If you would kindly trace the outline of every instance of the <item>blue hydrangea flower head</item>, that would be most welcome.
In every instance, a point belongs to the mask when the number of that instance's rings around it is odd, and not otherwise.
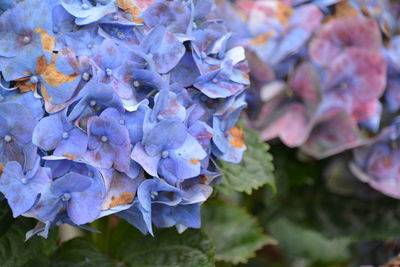
[[[38,226],[27,233],[27,237],[37,234],[47,236],[49,229],[63,223],[86,229],[86,224],[105,216],[115,214],[126,220],[144,233],[152,232],[153,227],[177,227],[180,232],[188,228],[200,228],[200,207],[213,192],[206,175],[218,176],[215,166],[217,158],[233,162],[239,162],[246,147],[241,129],[235,125],[241,112],[245,107],[245,90],[249,85],[249,68],[244,50],[221,20],[215,20],[211,14],[215,6],[213,0],[174,1],[132,0],[40,0],[10,1],[0,2],[0,147],[0,191],[6,198],[15,216],[33,217],[39,221]]]

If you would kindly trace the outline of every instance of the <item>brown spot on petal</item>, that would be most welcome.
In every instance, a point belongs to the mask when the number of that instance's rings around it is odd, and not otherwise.
[[[131,203],[133,200],[135,195],[129,192],[124,192],[117,197],[113,196],[111,199],[112,202],[110,203],[109,208],[110,209],[114,207]]]
[[[139,16],[141,12],[140,11],[137,7],[134,7],[129,9],[129,13],[131,14],[133,18],[133,22],[138,23],[143,23],[143,20],[140,18],[137,17]]]
[[[285,26],[287,26],[289,22],[289,20],[293,12],[293,9],[291,8],[292,7],[281,2],[278,2],[277,5],[276,17],[281,24]]]
[[[250,42],[251,45],[257,46],[265,44],[274,34],[274,32],[272,31],[267,31],[267,32],[257,36],[258,37],[253,38]]]
[[[21,94],[22,93],[28,92],[32,91],[35,91],[37,87],[37,84],[33,84],[29,82],[29,79],[23,78],[25,79],[16,80],[16,87],[18,87]]]
[[[51,102],[52,100],[52,99],[48,94],[46,87],[42,84],[40,89],[42,97],[48,102]]]
[[[328,16],[324,22],[325,23],[331,21],[332,19],[345,18],[354,17],[359,16],[359,11],[352,6],[352,5],[347,2],[349,1],[342,1],[344,2],[339,2],[339,3],[335,5],[335,11],[333,15]]]
[[[138,23],[142,23],[142,19],[138,18],[138,17],[140,14],[141,13],[138,7],[134,4],[132,0],[116,0],[118,7],[124,11],[126,13],[132,14],[133,22]]]
[[[199,183],[202,184],[206,184],[207,180],[208,180],[206,176],[204,175],[200,175],[200,179]]]
[[[1,175],[5,166],[5,164],[0,164],[0,175]]]
[[[235,126],[231,128],[229,132],[231,135],[232,136],[230,140],[229,140],[233,147],[236,148],[240,148],[244,147],[245,143],[244,142],[244,134],[242,128],[238,126]]]
[[[131,1],[133,0],[117,0],[116,2],[119,8],[124,9],[122,10],[128,9],[135,6],[133,2]]]
[[[49,35],[45,30],[40,27],[37,27],[35,31],[35,33],[39,33],[41,37],[41,39],[42,47],[44,51],[53,52],[55,47],[55,39],[54,37]]]
[[[195,165],[199,164],[201,160],[199,159],[191,159],[190,162],[191,164]]]
[[[44,56],[42,56],[38,59],[37,64],[37,73],[41,75],[47,83],[51,86],[60,87],[63,83],[68,82],[73,82],[76,78],[77,80],[78,75],[76,74],[69,75],[69,76],[62,73],[56,69],[56,65],[55,60],[57,58],[57,54],[53,54],[53,56],[50,64],[48,65],[46,60]]]
[[[36,72],[39,73],[44,73],[46,69],[47,65],[46,57],[42,56],[38,58],[36,68]]]
[[[69,154],[62,154],[62,156],[71,160],[74,160],[75,158],[75,157]]]
[[[382,161],[383,165],[387,168],[393,167],[392,166],[393,164],[391,158],[387,156],[383,158]]]
[[[339,18],[352,17],[359,16],[359,11],[352,6],[348,1],[342,1],[344,2],[339,2],[339,3],[335,5],[335,18]]]

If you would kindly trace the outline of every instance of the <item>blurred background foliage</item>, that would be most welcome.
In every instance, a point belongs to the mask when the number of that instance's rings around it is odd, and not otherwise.
[[[53,228],[47,240],[36,236],[25,242],[25,233],[34,227],[34,221],[27,218],[14,219],[6,203],[2,202],[0,212],[0,266],[143,266],[189,266],[247,267],[252,266],[291,267],[397,266],[384,264],[395,259],[400,251],[400,208],[397,201],[381,195],[350,175],[347,169],[346,155],[340,157],[317,162],[279,144],[267,145],[258,142],[258,134],[251,130],[245,129],[245,136],[248,147],[241,165],[222,164],[222,183],[217,186],[212,198],[203,205],[202,212],[203,226],[201,230],[188,230],[180,235],[174,228],[155,231],[155,237],[144,236],[129,224],[115,216],[98,220],[90,225],[101,232],[79,231],[77,237],[65,240],[65,228]]]

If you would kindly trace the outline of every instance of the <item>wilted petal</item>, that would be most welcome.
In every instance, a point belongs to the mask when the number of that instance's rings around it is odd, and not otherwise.
[[[341,52],[348,48],[360,48],[372,51],[379,51],[380,47],[382,43],[379,29],[375,20],[358,17],[351,18],[346,18],[333,20],[324,25],[310,44],[310,54],[312,59],[317,63],[324,66],[328,66]]]
[[[379,52],[362,49],[349,48],[344,52],[342,53],[331,62],[327,78],[324,85],[324,90],[349,90],[356,101],[366,101],[379,98],[382,95],[386,85],[386,63]]]

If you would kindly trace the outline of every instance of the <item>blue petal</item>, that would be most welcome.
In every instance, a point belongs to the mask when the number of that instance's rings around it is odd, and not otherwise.
[[[175,149],[181,146],[186,139],[187,134],[187,130],[186,126],[182,123],[177,121],[162,121],[155,125],[155,126],[144,139],[144,146],[145,150],[149,155],[153,156],[163,151],[168,150]]]

